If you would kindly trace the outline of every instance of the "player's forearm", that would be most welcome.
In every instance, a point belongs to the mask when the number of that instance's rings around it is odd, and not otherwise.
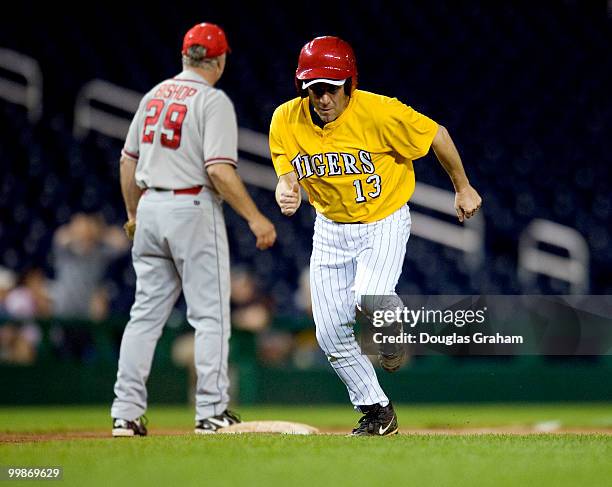
[[[432,147],[438,159],[450,178],[454,187],[456,192],[460,192],[469,186],[469,181],[467,177],[459,154],[453,141],[445,127],[440,126],[432,144]]]
[[[225,167],[215,167],[207,172],[208,173],[215,188],[222,198],[241,216],[249,222],[261,215],[259,211],[234,168],[228,165],[222,165]]]
[[[120,161],[120,183],[127,214],[129,220],[134,220],[136,217],[136,211],[139,200],[142,194],[142,190],[137,186],[135,178],[136,165],[136,161],[128,158],[122,157]]]

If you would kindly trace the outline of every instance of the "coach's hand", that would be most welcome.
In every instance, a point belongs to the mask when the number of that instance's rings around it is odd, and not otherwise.
[[[273,245],[276,239],[276,233],[275,228],[271,221],[260,213],[249,222],[249,226],[257,240],[256,243],[256,247],[261,250],[265,250]]]
[[[480,208],[482,204],[482,199],[476,190],[471,185],[467,185],[463,190],[455,192],[455,208],[459,221],[461,222],[473,216]]]
[[[281,192],[279,200],[279,204],[281,209],[281,213],[286,216],[292,216],[296,212],[299,207],[301,203],[301,196],[300,187],[298,183],[294,182],[290,190]]]
[[[129,240],[133,241],[136,229],[136,223],[135,219],[130,218],[124,225],[123,228],[125,232],[125,233]]]

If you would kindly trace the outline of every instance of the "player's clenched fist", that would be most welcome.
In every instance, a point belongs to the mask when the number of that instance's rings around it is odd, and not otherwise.
[[[461,222],[471,217],[478,211],[482,204],[482,199],[476,190],[471,186],[469,185],[460,191],[457,191],[455,197],[455,207],[459,221]]]
[[[297,180],[296,174],[292,172],[280,176],[277,185],[275,194],[277,203],[281,209],[281,213],[286,216],[292,216],[298,209],[301,203],[301,193],[300,186]]]
[[[281,191],[279,199],[279,205],[281,209],[282,214],[287,216],[291,216],[296,212],[300,205],[301,201],[301,196],[299,184],[295,181],[289,190]]]
[[[276,233],[275,228],[271,221],[261,214],[258,214],[256,217],[249,221],[249,226],[257,240],[256,243],[256,247],[261,250],[265,250],[273,245],[276,239]]]

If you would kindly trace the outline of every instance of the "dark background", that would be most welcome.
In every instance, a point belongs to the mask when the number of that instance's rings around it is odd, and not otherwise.
[[[543,278],[527,290],[517,280],[516,259],[519,233],[535,218],[542,218],[575,228],[587,239],[591,257],[591,292],[612,294],[611,273],[612,168],[608,147],[610,135],[611,22],[606,1],[511,2],[359,2],[293,3],[233,2],[99,5],[76,8],[54,3],[51,12],[36,4],[24,4],[0,19],[0,46],[31,56],[41,64],[44,80],[43,115],[41,122],[29,124],[24,109],[0,100],[0,264],[19,272],[30,266],[41,266],[52,276],[49,253],[53,231],[77,211],[102,211],[108,221],[121,224],[124,217],[118,182],[119,141],[92,133],[84,141],[72,138],[72,123],[76,93],[87,81],[98,78],[144,93],[156,83],[179,72],[182,37],[188,28],[200,21],[214,22],[225,28],[232,50],[224,76],[219,85],[234,101],[240,125],[266,134],[274,107],[296,95],[293,80],[299,50],[305,42],[318,35],[337,35],[352,43],[358,60],[359,88],[396,97],[446,126],[459,148],[471,182],[483,194],[486,234],[485,263],[476,273],[462,266],[460,253],[414,236],[409,243],[406,262],[398,289],[399,293],[565,293],[567,284]],[[291,312],[298,274],[309,258],[313,212],[304,206],[291,221],[280,216],[270,191],[248,187],[258,204],[278,224],[280,239],[271,253],[258,253],[243,221],[227,209],[233,262],[251,268],[280,311]],[[128,255],[109,269],[109,278],[114,281],[113,305],[116,312],[127,312],[133,297],[133,278]],[[445,173],[431,154],[415,163],[416,179],[448,190],[453,189]]]

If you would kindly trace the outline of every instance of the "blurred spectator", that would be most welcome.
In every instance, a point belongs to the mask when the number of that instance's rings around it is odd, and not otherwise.
[[[52,314],[57,317],[86,318],[97,320],[104,319],[108,313],[108,295],[103,285],[103,281],[107,267],[112,260],[128,250],[129,243],[121,227],[107,226],[100,215],[79,213],[73,216],[68,224],[61,226],[55,233],[53,244],[53,262],[55,278],[50,287]]]
[[[129,249],[129,242],[121,228],[107,225],[99,214],[77,213],[70,219],[69,223],[58,228],[55,233],[53,241],[53,264],[55,279],[49,284],[50,313],[54,318],[101,321],[107,317],[109,308],[109,298],[104,282],[109,264]],[[94,359],[97,352],[91,328],[80,326],[81,322],[53,325],[50,330],[50,339],[54,346],[55,353],[64,358],[88,361]]]
[[[316,339],[315,326],[313,322],[311,327],[300,331],[295,337],[294,352],[293,350],[292,361],[294,366],[301,369],[306,369],[318,366],[328,366],[328,360],[324,353],[321,350]]]
[[[4,306],[7,313],[14,318],[27,320],[39,317],[48,317],[51,309],[51,305],[48,293],[48,282],[42,270],[38,268],[32,268],[23,272],[15,288],[7,292],[4,302]]]
[[[17,324],[12,322],[8,322],[0,325],[0,362],[23,365],[29,364],[33,363],[36,357],[36,347],[40,339],[40,334],[37,328],[30,323],[24,324]]]
[[[288,331],[269,328],[272,322],[272,299],[262,293],[261,287],[258,283],[256,278],[250,271],[243,267],[234,267],[231,274],[231,307],[232,325],[237,329],[256,333],[257,355],[260,361],[267,365],[285,365],[290,357],[294,344],[293,335]]]
[[[304,324],[304,328],[296,334],[292,359],[293,365],[302,369],[306,369],[318,365],[327,365],[327,359],[321,351],[316,339],[315,326],[313,320],[310,281],[310,270],[309,266],[305,266],[301,271],[298,280],[298,287],[294,295],[294,301],[297,309],[303,314]]]
[[[32,319],[47,316],[50,308],[46,285],[46,279],[41,269],[33,268],[23,272],[16,284],[11,290],[6,287],[13,282],[9,279],[0,285],[3,289],[5,311],[9,317],[7,321],[0,326],[0,361],[15,364],[30,364],[35,360],[37,348],[41,340],[41,332],[39,327]]]
[[[305,266],[301,272],[298,281],[298,288],[294,296],[294,300],[297,308],[307,315],[310,318],[312,318],[312,307],[310,283],[310,270],[309,266]]]
[[[294,336],[288,331],[275,329],[267,331],[258,336],[257,343],[257,355],[259,360],[262,364],[276,366],[286,366],[291,358],[294,347]]]
[[[4,267],[0,267],[0,311],[4,311],[5,307],[5,299],[8,293],[15,287],[17,280],[16,276],[14,272]]]
[[[255,333],[260,332],[268,328],[271,322],[272,316],[272,299],[262,294],[259,286],[254,275],[244,268],[238,267],[231,270],[231,318],[232,324],[235,328],[253,332]]]

